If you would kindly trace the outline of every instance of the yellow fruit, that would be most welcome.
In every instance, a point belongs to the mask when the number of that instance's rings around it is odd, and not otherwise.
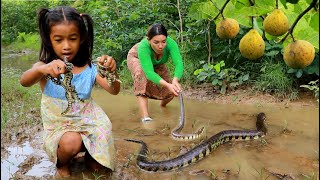
[[[297,69],[302,69],[306,67],[312,63],[314,59],[315,55],[315,49],[313,45],[307,41],[303,40],[297,40],[287,45],[284,49],[284,51],[283,58],[285,62],[289,67]]]
[[[279,9],[275,9],[272,13],[267,16],[263,22],[264,31],[271,35],[276,36],[280,36],[284,34],[288,31],[289,27],[289,22],[287,16]]]
[[[251,29],[248,33],[244,35],[240,41],[239,46],[240,52],[242,55],[244,57],[250,60],[255,60],[263,56],[265,49],[265,43],[261,36],[260,35],[257,30],[253,29]]]
[[[219,38],[220,37],[222,39],[233,39],[239,32],[240,28],[239,23],[235,20],[231,18],[225,18],[217,24],[216,28],[216,32]]]

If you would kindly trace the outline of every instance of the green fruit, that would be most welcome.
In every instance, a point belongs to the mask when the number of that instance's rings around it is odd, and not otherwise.
[[[250,60],[255,60],[263,56],[265,49],[265,43],[261,36],[260,35],[257,30],[253,29],[251,29],[248,33],[244,35],[240,41],[239,46],[240,52],[242,55],[244,57]]]
[[[289,22],[287,16],[279,9],[275,9],[272,13],[267,16],[263,22],[264,31],[271,35],[276,36],[280,36],[284,34],[288,31],[289,27]]]
[[[239,24],[235,19],[229,18],[225,18],[217,24],[216,28],[216,32],[219,38],[220,37],[222,39],[233,39],[239,32],[240,28]]]
[[[283,59],[288,66],[295,69],[302,69],[308,66],[313,62],[315,55],[315,49],[313,45],[307,41],[303,40],[297,40],[287,45],[284,49]]]

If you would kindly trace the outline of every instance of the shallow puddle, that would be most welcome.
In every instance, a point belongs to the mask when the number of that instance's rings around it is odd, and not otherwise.
[[[16,171],[18,171],[19,167],[18,166],[26,159],[28,155],[32,154],[33,150],[30,146],[29,142],[27,142],[22,145],[23,146],[16,146],[8,147],[7,149],[8,153],[8,157],[6,157],[3,159],[1,159],[1,179],[7,179],[11,178]]]
[[[42,148],[42,143],[43,145],[41,134],[38,135],[31,143],[27,141],[21,145],[13,145],[7,148],[6,147],[7,153],[7,157],[2,157],[1,162],[1,179],[5,180],[15,178],[18,171],[26,172],[25,175],[30,177],[41,178],[45,176],[49,177],[50,176],[54,175],[55,171],[55,167],[53,163],[49,161],[48,157]]]
[[[256,115],[260,112],[266,112],[269,133],[261,140],[238,142],[232,142],[222,145],[209,155],[197,163],[176,171],[157,173],[153,173],[142,171],[136,166],[136,155],[139,151],[140,145],[122,140],[126,138],[144,140],[150,149],[150,158],[157,160],[170,159],[186,151],[200,142],[200,139],[193,142],[182,142],[173,140],[170,135],[171,130],[177,125],[180,114],[178,97],[174,99],[166,108],[160,108],[159,101],[151,100],[149,104],[151,117],[155,120],[146,124],[140,121],[135,96],[122,93],[116,96],[111,95],[100,89],[94,89],[93,98],[105,111],[112,121],[117,153],[116,157],[117,161],[116,172],[109,179],[148,179],[152,178],[161,179],[208,179],[216,177],[220,179],[277,179],[281,177],[294,178],[298,179],[318,176],[319,164],[319,108],[304,107],[298,108],[282,108],[259,105],[255,106],[222,104],[216,104],[184,99],[186,119],[186,123],[183,132],[188,133],[196,131],[200,127],[205,126],[205,136],[209,137],[223,130],[236,129],[255,129]],[[55,171],[54,165],[48,161],[47,156],[41,148],[35,149],[30,146],[29,141],[20,146],[8,147],[9,156],[1,160],[1,179],[9,179],[19,168],[19,164],[26,160],[27,156],[35,156],[39,159],[27,169],[26,176],[38,177],[45,176],[52,176]],[[77,167],[71,179],[93,178],[100,176],[85,170],[82,165]],[[41,138],[34,140],[40,142]]]
[[[103,108],[110,118],[113,124],[113,130],[115,135],[118,152],[118,163],[128,165],[120,168],[122,172],[132,173],[138,179],[148,179],[152,178],[163,179],[185,179],[212,178],[216,176],[220,179],[226,178],[247,179],[270,179],[280,177],[295,178],[300,179],[306,177],[318,176],[319,162],[319,109],[310,107],[292,108],[265,106],[260,104],[256,106],[242,105],[219,104],[202,102],[184,99],[186,118],[186,122],[183,132],[187,133],[194,132],[199,128],[204,126],[206,130],[206,136],[209,137],[223,130],[236,129],[255,129],[256,115],[260,112],[266,112],[269,133],[263,140],[259,140],[242,142],[232,142],[222,145],[204,159],[195,164],[175,172],[157,173],[141,172],[135,164],[136,155],[139,151],[140,145],[121,140],[124,138],[129,138],[142,140],[146,142],[149,148],[152,159],[157,160],[169,159],[174,157],[199,143],[199,140],[192,142],[177,142],[171,138],[170,133],[173,128],[178,125],[178,121],[180,114],[178,97],[174,99],[167,108],[160,108],[159,101],[150,100],[150,113],[154,121],[145,124],[140,121],[135,96],[128,94],[122,94],[115,96],[108,95],[102,90],[95,90],[93,96],[97,103]]]

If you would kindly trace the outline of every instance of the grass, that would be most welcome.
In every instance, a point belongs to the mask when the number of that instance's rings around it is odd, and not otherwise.
[[[265,180],[269,178],[270,176],[271,175],[267,175],[263,168],[260,169],[260,171],[255,168],[254,167],[255,172],[259,175],[258,176],[254,175],[254,174],[252,175],[256,177],[254,178],[261,180]]]
[[[40,37],[38,34],[34,34],[30,33],[30,34],[23,33],[19,33],[19,35],[17,38],[17,40],[6,47],[8,49],[19,51],[26,50],[26,49],[31,50],[38,51],[40,48]]]
[[[294,80],[287,74],[286,73],[285,66],[284,64],[279,62],[277,63],[271,63],[267,61],[265,61],[261,70],[261,74],[260,75],[254,83],[255,89],[259,91],[267,92],[268,93],[273,94],[278,97],[287,98],[293,100],[297,98],[298,94],[297,90],[293,87]]]
[[[121,63],[120,68],[119,72],[118,70],[119,78],[120,78],[122,82],[121,87],[123,89],[131,89],[133,86],[133,80],[131,76],[131,72],[129,70],[127,65],[127,61],[125,60]]]
[[[32,125],[37,124],[41,121],[34,119],[32,115],[40,115],[40,109],[41,91],[38,85],[35,85],[29,88],[21,87],[19,80],[21,73],[18,69],[5,68],[1,68],[1,133],[5,129],[10,129],[10,130],[21,127],[23,125]]]

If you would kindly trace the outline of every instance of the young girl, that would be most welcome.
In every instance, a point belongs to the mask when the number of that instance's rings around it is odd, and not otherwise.
[[[80,152],[85,152],[85,163],[95,170],[105,167],[113,171],[114,169],[114,157],[115,151],[112,133],[112,125],[108,117],[104,112],[94,101],[91,97],[91,92],[95,82],[111,94],[115,95],[119,93],[120,89],[120,84],[116,81],[111,84],[97,72],[98,65],[92,63],[91,59],[93,44],[93,22],[91,17],[86,14],[79,14],[76,9],[70,7],[62,6],[51,10],[47,9],[41,9],[38,14],[39,27],[41,39],[40,61],[34,64],[32,68],[23,73],[20,80],[22,86],[29,87],[39,82],[42,91],[41,108],[41,114],[45,133],[44,138],[44,147],[50,159],[56,164],[57,170],[57,176],[67,177],[71,174],[69,167],[72,159]],[[112,72],[116,71],[116,65],[115,61],[111,56],[103,55],[98,62],[100,66],[106,68]],[[71,84],[68,90],[53,81],[65,82],[69,79],[64,79],[67,75],[66,64],[73,64],[71,80]],[[60,114],[67,109],[69,100],[65,97],[71,93],[70,88],[74,86],[73,93],[77,93],[79,99],[75,98],[69,111],[64,115]],[[67,60],[67,63],[62,60]]]
[[[165,107],[177,94],[183,90],[179,82],[179,81],[183,73],[183,63],[177,43],[167,35],[167,30],[161,23],[157,23],[150,26],[147,33],[147,37],[143,39],[132,47],[128,53],[127,62],[128,67],[131,72],[134,83],[134,93],[137,98],[140,109],[141,117],[142,122],[151,121],[148,110],[148,98],[161,100],[161,106]],[[170,56],[175,66],[174,75],[172,81],[170,79],[170,75],[165,64]]]

